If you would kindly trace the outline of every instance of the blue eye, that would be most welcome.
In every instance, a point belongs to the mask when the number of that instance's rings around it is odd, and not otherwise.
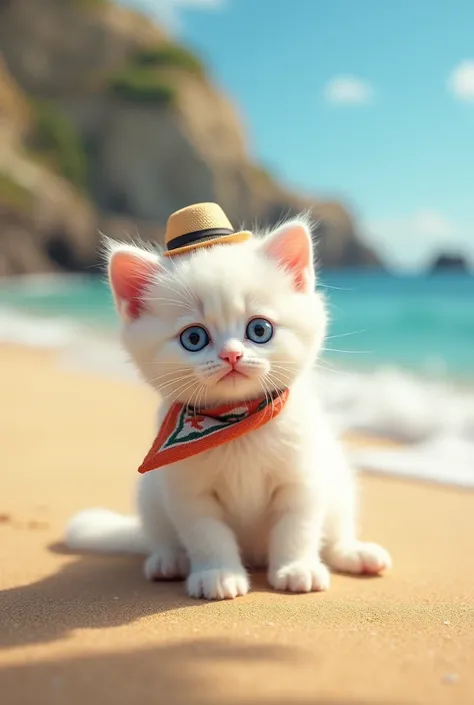
[[[195,325],[196,326],[191,326],[182,331],[180,335],[180,342],[183,348],[191,352],[197,352],[202,350],[209,344],[210,340],[209,336],[205,328]]]
[[[273,326],[267,319],[261,318],[255,318],[250,320],[247,326],[246,335],[248,339],[255,343],[262,344],[268,343],[273,336],[274,331]]]

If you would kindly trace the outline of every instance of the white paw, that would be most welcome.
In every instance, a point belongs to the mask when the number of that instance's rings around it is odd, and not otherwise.
[[[184,579],[188,575],[189,566],[187,557],[185,553],[181,551],[175,551],[167,549],[150,555],[146,560],[144,566],[144,570],[146,578],[153,581],[160,580]]]
[[[249,587],[249,580],[247,575],[243,568],[239,569],[210,569],[192,572],[189,576],[187,583],[187,588],[189,596],[197,598],[205,598],[209,600],[215,600],[230,599],[247,594]]]
[[[297,561],[269,572],[269,581],[273,588],[277,590],[304,593],[315,591],[324,591],[328,589],[330,584],[330,575],[326,566],[320,562]]]
[[[333,547],[328,555],[328,561],[331,567],[336,571],[354,574],[376,575],[390,568],[391,566],[391,560],[390,556],[386,550],[377,544],[371,543],[356,542],[352,544]]]

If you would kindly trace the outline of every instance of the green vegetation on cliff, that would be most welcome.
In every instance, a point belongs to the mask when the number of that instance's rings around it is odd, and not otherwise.
[[[202,63],[192,52],[181,46],[170,42],[168,42],[152,47],[143,49],[136,54],[134,58],[134,65],[139,66],[161,68],[173,68],[178,69],[199,75],[204,75],[204,68]]]
[[[33,196],[29,190],[17,182],[6,172],[0,171],[0,203],[10,209],[16,211],[24,211],[29,209],[32,204]]]
[[[172,74],[167,69],[183,71],[198,76],[204,76],[204,69],[201,63],[194,54],[181,46],[170,42],[144,48],[139,51],[131,58],[126,67],[110,79],[109,89],[114,95],[123,100],[140,104],[148,104],[163,107],[171,107],[175,102],[177,95],[177,89],[173,82]]]
[[[33,103],[33,127],[28,140],[30,151],[33,156],[46,164],[81,190],[86,186],[88,167],[86,154],[82,140],[72,123],[51,104],[45,101]]]
[[[119,73],[112,78],[110,84],[110,90],[112,94],[124,101],[141,104],[148,104],[163,107],[171,107],[175,101],[177,94],[176,89],[153,69],[146,68],[142,67],[130,66]]]

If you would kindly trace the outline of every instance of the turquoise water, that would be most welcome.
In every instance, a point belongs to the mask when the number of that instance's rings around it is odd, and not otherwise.
[[[474,488],[474,276],[446,274],[429,277],[416,276],[392,277],[385,273],[344,272],[323,273],[319,285],[327,297],[332,320],[324,354],[319,363],[322,368],[315,377],[317,393],[338,430],[393,438],[406,444],[383,450],[376,447],[350,451],[350,461],[358,468]],[[57,350],[58,364],[95,375],[143,383],[118,344],[116,315],[108,287],[99,278],[75,277],[32,277],[0,282],[0,339]]]
[[[327,346],[353,352],[332,354],[347,365],[347,355],[357,358],[350,365],[367,368],[375,364],[386,363],[420,372],[447,374],[451,376],[474,376],[474,275],[446,274],[431,276],[391,276],[381,273],[367,274],[345,273],[325,275],[323,282],[331,288],[324,289],[328,295],[333,322],[329,335],[340,335],[354,331],[364,331],[356,334],[328,340]]]
[[[328,298],[331,322],[325,357],[329,364],[339,367],[366,369],[383,364],[387,364],[432,375],[474,378],[474,276],[458,274],[441,274],[434,276],[391,276],[384,273],[324,272],[319,285]],[[14,308],[25,313],[51,318],[74,319],[103,332],[111,331],[117,324],[110,292],[100,279],[83,277],[71,277],[56,279],[34,279],[0,284],[0,307]]]

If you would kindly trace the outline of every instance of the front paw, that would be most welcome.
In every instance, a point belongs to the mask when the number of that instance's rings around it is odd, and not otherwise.
[[[322,562],[300,561],[294,562],[269,571],[269,581],[273,588],[280,591],[288,591],[298,593],[305,593],[315,591],[324,591],[328,589],[330,584],[330,575],[326,566]]]
[[[230,569],[223,568],[219,569],[209,569],[191,572],[187,582],[187,588],[189,596],[196,598],[204,598],[210,600],[215,600],[232,599],[247,594],[249,587],[249,579],[244,569]]]
[[[391,558],[387,551],[382,547],[374,543],[357,542],[347,544],[337,545],[332,548],[328,554],[327,558],[330,565],[333,569],[340,572],[354,574],[377,575],[391,567]]]

